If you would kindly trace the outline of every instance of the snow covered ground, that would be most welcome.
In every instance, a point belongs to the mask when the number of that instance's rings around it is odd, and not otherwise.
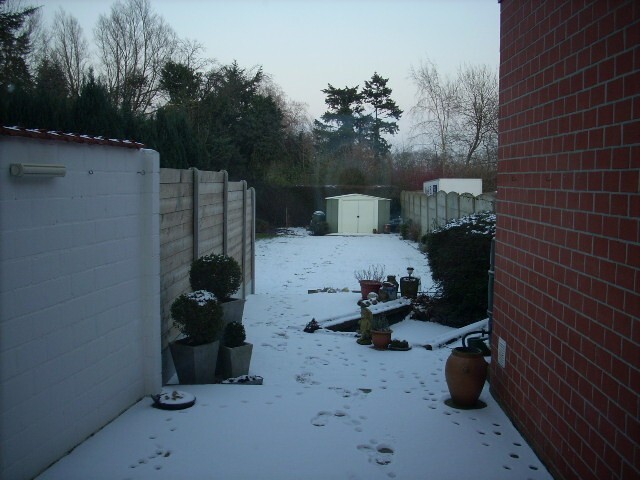
[[[480,480],[539,480],[552,478],[490,395],[486,385],[481,398],[488,406],[479,410],[458,410],[443,404],[448,397],[443,369],[450,350],[425,350],[421,345],[451,329],[437,324],[406,320],[393,326],[393,338],[406,339],[414,346],[409,352],[379,351],[357,344],[352,333],[321,330],[309,335],[302,330],[313,317],[320,322],[357,310],[358,293],[306,293],[324,287],[358,289],[353,271],[374,264],[383,264],[387,274],[406,275],[406,266],[413,266],[426,291],[432,285],[426,259],[411,242],[405,242],[396,235],[341,236],[312,237],[297,229],[293,235],[258,241],[256,257],[256,294],[248,297],[244,317],[248,340],[254,344],[250,373],[264,377],[264,386],[226,385],[176,386],[198,397],[194,406],[181,412],[152,409],[152,399],[144,398],[43,473],[38,479],[226,479],[434,479],[443,480],[470,477]]]

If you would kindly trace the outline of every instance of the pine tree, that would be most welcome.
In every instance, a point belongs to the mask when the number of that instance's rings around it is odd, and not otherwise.
[[[398,126],[396,121],[399,120],[403,112],[390,97],[392,90],[387,85],[388,79],[383,78],[376,71],[369,81],[365,81],[365,86],[362,92],[363,100],[365,104],[370,105],[373,109],[373,114],[370,121],[369,136],[376,158],[383,156],[388,153],[390,149],[390,145],[382,136],[382,134],[395,135],[398,131]]]
[[[40,7],[30,7],[16,11],[10,11],[6,0],[0,0],[0,86],[3,91],[26,87],[31,81],[27,63],[27,56],[31,50],[30,32],[27,26],[27,21]]]

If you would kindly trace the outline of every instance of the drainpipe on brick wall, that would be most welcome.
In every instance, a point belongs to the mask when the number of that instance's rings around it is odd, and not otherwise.
[[[493,309],[494,286],[495,268],[495,237],[493,237],[491,241],[490,252],[490,268],[488,271],[488,307],[487,311],[488,319],[488,332],[490,336],[492,331]]]

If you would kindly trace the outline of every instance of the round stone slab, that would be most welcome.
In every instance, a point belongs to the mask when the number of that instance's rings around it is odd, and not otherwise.
[[[166,410],[179,410],[189,408],[195,404],[196,398],[193,394],[187,392],[175,390],[163,389],[161,393],[156,395],[150,395],[154,402],[153,407]]]

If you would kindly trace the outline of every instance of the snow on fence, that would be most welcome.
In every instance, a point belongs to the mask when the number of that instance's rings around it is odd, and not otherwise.
[[[477,196],[440,191],[433,195],[429,195],[419,191],[402,191],[401,196],[401,202],[402,216],[405,221],[410,220],[420,228],[420,235],[424,235],[438,226],[444,225],[447,221],[475,213],[487,211],[495,212],[495,193],[487,193]]]
[[[226,254],[235,258],[241,266],[243,273],[243,283],[238,295],[244,298],[246,294],[254,292],[255,228],[255,190],[247,187],[246,181],[229,182],[227,172],[201,171],[197,169],[180,170],[176,169],[160,169],[160,252],[163,379],[168,381],[174,370],[167,344],[176,338],[178,332],[172,325],[170,307],[174,299],[182,293],[190,291],[189,271],[192,260],[208,254]]]

